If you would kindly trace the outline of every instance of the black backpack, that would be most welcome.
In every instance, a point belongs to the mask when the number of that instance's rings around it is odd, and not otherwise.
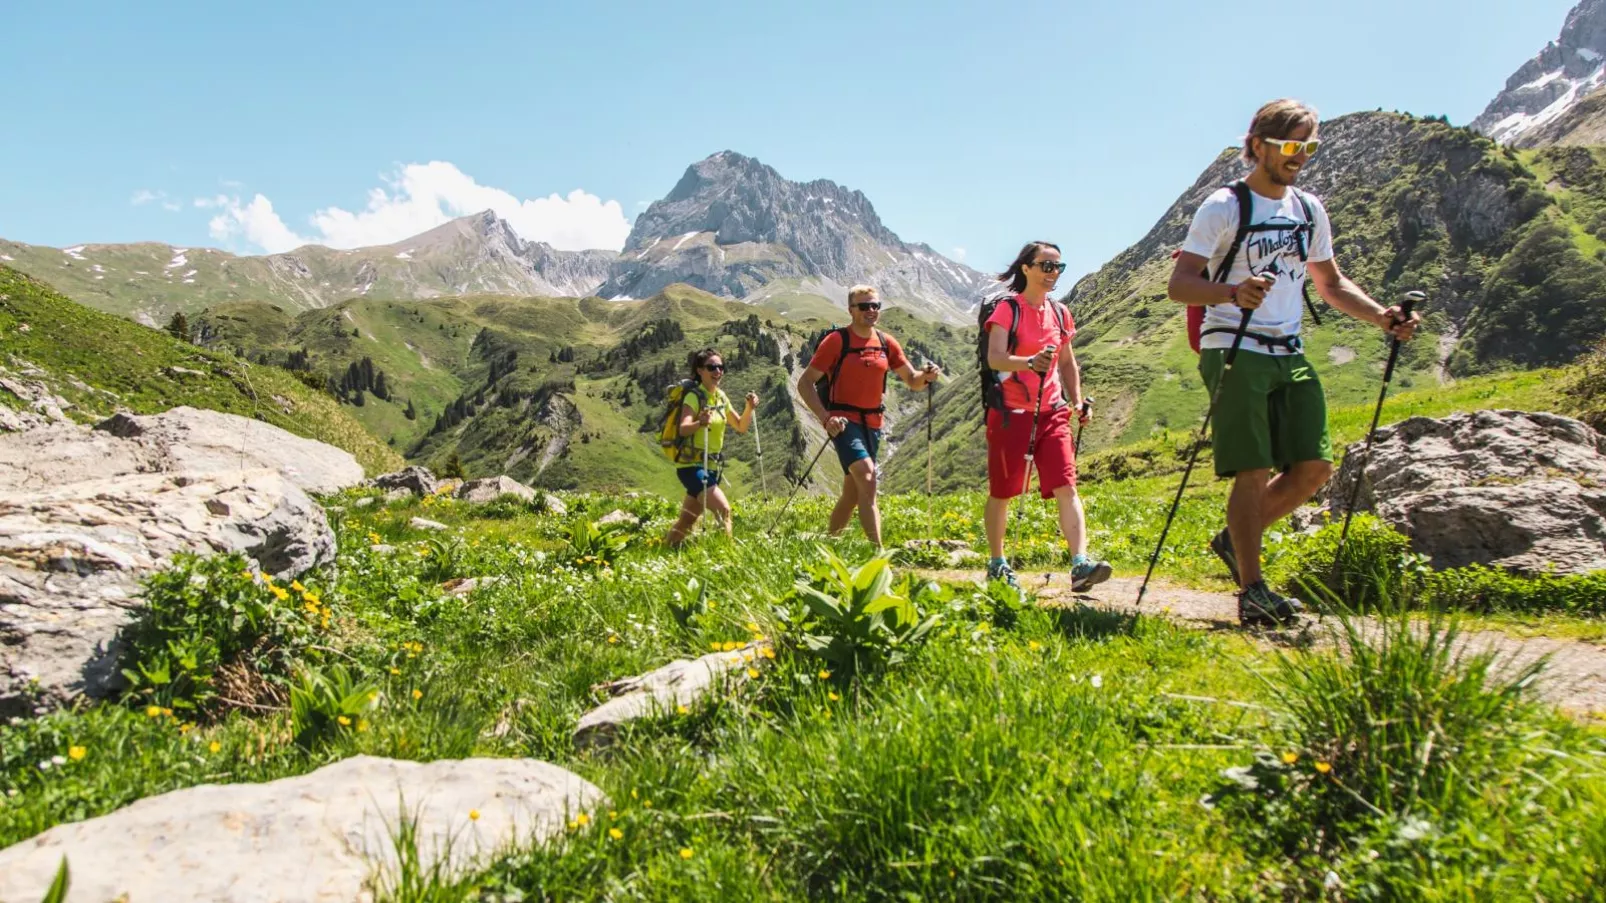
[[[1216,273],[1212,276],[1207,265],[1200,275],[1215,282],[1224,282],[1245,239],[1252,233],[1277,231],[1288,232],[1291,227],[1278,223],[1251,223],[1253,205],[1251,191],[1245,180],[1239,179],[1229,185],[1238,205],[1238,226],[1233,239]],[[1289,187],[1304,211],[1305,221],[1292,227],[1300,260],[1307,260],[1309,236],[1313,233],[1316,221],[1313,207],[1308,197],[1300,189]],[[1219,327],[1203,331],[1204,306],[1192,305],[1187,308],[1187,327],[1190,346],[1197,353],[1200,349],[1200,339],[1203,334],[1223,331],[1232,333],[1237,330]],[[1309,292],[1309,284],[1306,280],[1301,287],[1302,294],[1315,326],[1321,326],[1321,319]],[[1267,345],[1287,343],[1254,333],[1245,334]]]
[[[866,415],[885,413],[885,404],[872,408],[864,408],[844,403],[834,403],[830,397],[831,387],[837,380],[848,354],[861,355],[863,351],[878,347],[867,344],[857,348],[851,346],[851,327],[841,327],[833,331],[840,336],[842,350],[837,361],[828,373],[822,376],[816,383],[816,389],[828,413],[834,410],[843,410],[858,413],[862,424]],[[889,346],[887,336],[878,329],[874,329],[874,337],[879,344],[879,348],[885,355]],[[884,398],[890,366],[883,374],[882,394]],[[821,339],[821,344],[832,333],[828,333]]]
[[[1006,352],[1014,354],[1018,340],[1017,330],[1020,317],[1020,307],[1018,296],[1012,292],[984,299],[978,307],[978,332],[976,349],[983,414],[989,409],[1001,410],[1007,419],[1009,413],[1004,404],[1002,382],[1012,376],[1019,377],[1014,373],[1006,374],[991,368],[988,359],[988,347],[989,343],[987,323],[1000,304],[1007,304],[1010,311],[1010,323],[1007,334]],[[1062,303],[1051,299],[1047,299],[1062,333],[1067,330],[1068,311]]]

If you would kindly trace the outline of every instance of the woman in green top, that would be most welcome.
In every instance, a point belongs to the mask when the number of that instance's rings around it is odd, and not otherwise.
[[[689,453],[696,456],[694,461],[678,465],[677,474],[687,493],[678,519],[669,531],[666,542],[671,548],[678,548],[690,533],[706,506],[712,509],[728,536],[731,530],[729,503],[719,487],[722,475],[722,447],[727,424],[741,434],[748,430],[757,400],[756,393],[747,392],[745,409],[740,418],[736,416],[730,399],[720,387],[724,373],[723,359],[715,349],[709,348],[691,354],[688,361],[693,379],[699,382],[698,388],[686,393],[680,412],[679,435],[691,438]]]

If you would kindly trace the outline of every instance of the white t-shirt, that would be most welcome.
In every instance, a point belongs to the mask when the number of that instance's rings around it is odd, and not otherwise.
[[[1225,282],[1232,285],[1258,275],[1276,275],[1276,280],[1251,320],[1250,331],[1272,337],[1298,336],[1303,318],[1303,292],[1307,263],[1333,259],[1331,225],[1324,206],[1314,195],[1303,193],[1311,205],[1315,221],[1313,232],[1307,237],[1307,261],[1301,261],[1293,229],[1250,233],[1244,238]],[[1213,275],[1223,259],[1238,228],[1238,202],[1228,186],[1213,192],[1197,210],[1181,250],[1207,258]],[[1251,191],[1252,223],[1287,222],[1291,227],[1306,221],[1305,210],[1291,188],[1280,201],[1267,198]],[[1241,309],[1229,302],[1206,307],[1202,330],[1223,327],[1235,331],[1241,319]],[[1201,336],[1200,349],[1231,347],[1233,335],[1229,332]],[[1272,354],[1289,354],[1291,349],[1270,347],[1247,338],[1240,349]]]

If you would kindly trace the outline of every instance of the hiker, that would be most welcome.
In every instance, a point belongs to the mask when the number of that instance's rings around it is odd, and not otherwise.
[[[722,475],[724,433],[727,425],[744,434],[750,426],[758,398],[752,391],[746,394],[744,412],[738,417],[734,412],[731,400],[720,387],[725,369],[721,355],[711,347],[690,354],[688,361],[694,385],[682,394],[678,418],[678,436],[684,440],[677,461],[677,476],[687,492],[679,517],[666,536],[666,544],[673,549],[682,545],[706,507],[711,509],[729,537],[731,531],[730,505],[719,487]]]
[[[1079,592],[1110,579],[1110,564],[1089,557],[1084,508],[1076,488],[1075,452],[1070,423],[1073,409],[1083,424],[1091,419],[1091,407],[1082,394],[1079,368],[1070,343],[1076,327],[1065,305],[1048,297],[1065,268],[1058,245],[1034,240],[1024,245],[1011,265],[998,279],[1007,284],[1010,294],[983,302],[981,327],[986,343],[982,370],[989,492],[983,515],[989,550],[988,579],[1002,579],[1019,589],[1018,581],[1003,552],[1010,501],[1027,490],[1029,447],[1041,497],[1056,500],[1060,530],[1072,557],[1072,589]]]
[[[942,375],[939,367],[930,361],[918,372],[909,364],[898,340],[876,328],[882,306],[876,288],[858,284],[847,293],[851,325],[834,330],[821,339],[806,369],[797,382],[798,394],[829,435],[844,473],[843,488],[829,519],[829,533],[836,536],[844,529],[857,507],[860,523],[868,540],[879,549],[882,545],[877,495],[878,470],[876,461],[882,433],[885,391],[888,372],[897,374],[912,391],[924,391]],[[816,383],[828,376],[825,400],[821,398]]]
[[[1333,256],[1331,224],[1319,199],[1294,187],[1300,172],[1319,148],[1317,112],[1296,100],[1282,99],[1265,104],[1255,115],[1243,140],[1242,159],[1253,170],[1242,180],[1212,193],[1197,210],[1169,281],[1168,295],[1175,301],[1204,310],[1198,328],[1199,372],[1212,393],[1218,393],[1212,427],[1212,448],[1217,476],[1234,478],[1227,506],[1227,525],[1208,543],[1237,581],[1239,618],[1246,627],[1290,624],[1304,608],[1301,602],[1269,590],[1261,575],[1263,531],[1311,498],[1329,480],[1333,462],[1323,387],[1300,342],[1303,291],[1307,274],[1326,303],[1348,315],[1375,325],[1402,340],[1410,339],[1421,317],[1402,318],[1400,308],[1380,305],[1342,274]],[[1252,312],[1231,372],[1222,380],[1225,358],[1246,312]]]

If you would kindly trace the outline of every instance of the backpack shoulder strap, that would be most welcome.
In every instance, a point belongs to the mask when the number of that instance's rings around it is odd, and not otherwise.
[[[1224,282],[1231,269],[1240,248],[1252,225],[1253,211],[1253,204],[1251,192],[1246,182],[1240,178],[1229,185],[1237,203],[1238,213],[1238,221],[1234,237],[1217,271],[1213,277],[1213,281]]]
[[[830,397],[836,384],[844,362],[851,349],[851,336],[850,327],[841,327],[835,330],[841,344],[836,362],[832,367],[826,386],[826,396],[822,401],[828,408],[831,403]]]
[[[1010,323],[1007,334],[1007,352],[1012,354],[1016,350],[1018,337],[1017,333],[1020,316],[1020,309],[1018,296],[1012,294],[1004,297],[1003,302],[1009,304],[1010,316]]]

